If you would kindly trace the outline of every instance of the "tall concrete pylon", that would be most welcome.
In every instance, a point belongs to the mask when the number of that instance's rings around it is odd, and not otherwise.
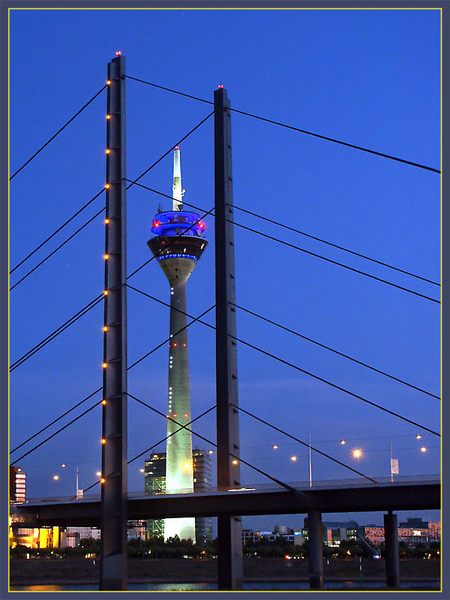
[[[152,224],[152,232],[156,235],[147,243],[157,259],[170,284],[170,331],[168,381],[168,415],[183,426],[191,420],[190,395],[190,382],[188,358],[188,340],[186,308],[186,292],[187,282],[203,252],[208,241],[203,237],[205,226],[197,212],[183,210],[182,197],[180,150],[177,146],[174,151],[173,210],[157,213]],[[192,433],[168,419],[167,424],[167,434],[172,436],[167,440],[166,455],[166,493],[193,493]],[[195,543],[195,517],[166,519],[164,523],[164,537],[167,539],[176,535],[182,539],[192,539]]]

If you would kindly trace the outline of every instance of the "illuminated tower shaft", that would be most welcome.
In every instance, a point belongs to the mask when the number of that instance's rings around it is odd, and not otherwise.
[[[157,214],[153,222],[152,231],[157,235],[148,242],[170,284],[170,333],[169,356],[168,397],[168,414],[175,422],[168,420],[167,434],[171,436],[167,441],[166,458],[166,493],[193,492],[192,432],[179,427],[191,421],[190,400],[190,385],[188,359],[188,344],[186,308],[186,284],[206,246],[207,242],[202,236],[204,228],[197,213],[182,210],[181,197],[181,175],[179,159],[179,149],[175,149],[174,166],[174,192],[178,192],[177,204],[174,200],[174,210]],[[173,519],[166,519],[164,525],[164,535],[166,539],[177,535],[181,538],[195,540],[195,517]]]

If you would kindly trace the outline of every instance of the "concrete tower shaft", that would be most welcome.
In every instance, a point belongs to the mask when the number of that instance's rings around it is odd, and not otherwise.
[[[166,455],[166,493],[193,492],[192,433],[179,427],[191,421],[190,398],[190,383],[188,357],[188,341],[186,307],[186,292],[187,282],[208,242],[203,238],[204,225],[196,212],[181,210],[181,204],[177,204],[178,210],[157,213],[153,222],[152,231],[157,235],[147,242],[152,252],[157,259],[170,284],[170,330],[168,384],[168,415],[178,423],[167,420],[167,435],[171,437],[167,440]],[[166,539],[177,535],[181,538],[195,540],[195,518],[186,517],[181,519],[166,519],[164,523],[164,535]],[[179,200],[181,200],[181,170],[179,162],[179,148],[175,153],[174,186],[179,192]]]

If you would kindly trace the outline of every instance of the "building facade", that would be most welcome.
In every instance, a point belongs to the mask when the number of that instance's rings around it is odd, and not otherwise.
[[[21,468],[17,466],[11,465],[9,471],[10,476],[9,485],[10,503],[15,504],[22,503],[26,501],[26,474]]]
[[[153,453],[144,464],[144,485],[145,493],[152,495],[157,495],[166,493],[166,453]],[[203,449],[193,449],[192,454],[193,476],[193,491],[200,493],[211,488],[212,464],[211,455],[212,451],[207,451]],[[212,523],[210,517],[197,517],[195,520],[195,541],[199,544],[205,545],[212,537]],[[148,538],[168,537],[165,533],[165,520],[149,520],[147,523]]]

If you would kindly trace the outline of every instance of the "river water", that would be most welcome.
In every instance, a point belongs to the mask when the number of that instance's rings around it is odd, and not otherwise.
[[[212,582],[210,583],[129,583],[128,590],[159,591],[184,591],[207,590],[217,590],[217,585]],[[309,590],[309,583],[304,581],[281,582],[253,581],[244,583],[244,590]],[[371,581],[347,580],[345,581],[329,581],[325,582],[325,589],[341,590],[346,589],[352,590],[361,589],[369,590],[386,589],[384,581]],[[10,589],[17,591],[32,591],[36,592],[43,591],[81,591],[98,590],[98,585],[92,584],[84,584],[62,585],[40,585],[16,586]],[[418,590],[439,590],[439,580],[433,581],[410,581],[402,582],[401,589]]]

